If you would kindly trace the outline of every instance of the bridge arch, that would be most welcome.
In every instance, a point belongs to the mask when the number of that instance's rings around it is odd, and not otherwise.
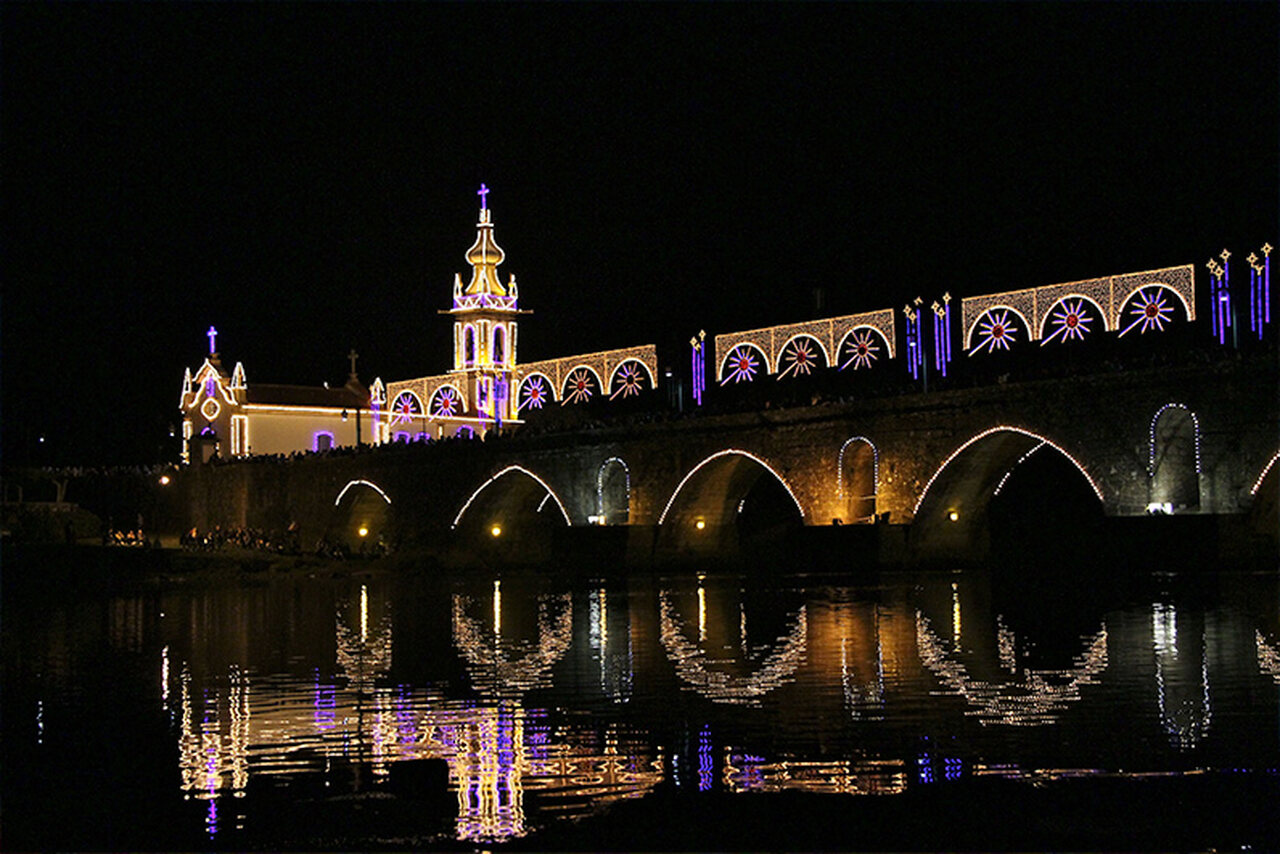
[[[808,514],[785,479],[771,463],[749,452],[738,449],[726,449],[710,455],[691,469],[674,489],[659,518],[658,553],[665,556],[726,555],[749,553],[757,557],[771,548],[783,547],[790,532],[803,525]]]
[[[983,555],[990,548],[989,511],[992,502],[1005,488],[1016,469],[1036,457],[1033,467],[1047,463],[1078,471],[1089,488],[1086,493],[1083,483],[1076,491],[1096,497],[1098,504],[1086,508],[1086,512],[1100,511],[1105,500],[1098,483],[1079,460],[1063,447],[1045,436],[1020,427],[1002,425],[979,432],[958,446],[937,468],[926,484],[915,504],[911,536],[922,553]],[[1060,520],[1051,514],[1036,524],[1037,531],[1053,529]],[[1044,460],[1044,453],[1050,453],[1053,459]]]
[[[363,479],[352,479],[340,490],[334,500],[329,522],[326,528],[325,539],[355,552],[371,546],[387,535],[389,531],[389,510],[391,499],[383,488],[371,481]]]
[[[541,513],[546,507],[548,502],[553,502],[567,526],[573,524],[563,503],[546,481],[533,472],[519,465],[510,465],[493,475],[474,491],[462,505],[451,524],[451,528],[457,529],[471,510],[494,485],[500,482],[507,487],[505,493],[487,502],[486,509],[498,513],[493,520],[485,520],[483,524],[496,524],[500,527],[502,521],[527,511],[532,507],[532,512]]]

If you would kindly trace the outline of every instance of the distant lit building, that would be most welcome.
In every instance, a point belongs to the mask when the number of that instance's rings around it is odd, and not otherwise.
[[[340,446],[434,440],[447,437],[482,437],[490,430],[521,423],[529,411],[557,402],[563,405],[587,403],[601,397],[625,399],[655,387],[657,372],[656,347],[648,345],[520,364],[517,357],[518,316],[531,313],[519,308],[515,276],[502,283],[496,270],[506,255],[496,242],[491,212],[485,200],[489,190],[482,185],[477,237],[465,256],[473,271],[465,288],[460,275],[454,275],[452,307],[440,313],[453,315],[453,367],[448,373],[383,384],[380,378],[367,388],[359,381],[353,361],[348,383],[336,388],[248,383],[241,363],[228,375],[218,356],[215,329],[209,329],[209,355],[195,371],[185,371],[180,406],[183,419],[183,461],[324,450]]]

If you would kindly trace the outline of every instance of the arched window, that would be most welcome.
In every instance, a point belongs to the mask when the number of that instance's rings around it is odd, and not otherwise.
[[[601,524],[614,525],[628,524],[629,520],[630,490],[630,476],[629,469],[624,461],[616,456],[604,461],[598,472],[597,479],[597,516]]]
[[[506,331],[504,325],[496,324],[493,330],[493,339],[491,348],[492,360],[495,365],[501,366],[505,364],[506,360]]]
[[[1156,414],[1151,423],[1149,473],[1151,478],[1150,505],[1168,511],[1198,509],[1200,504],[1199,483],[1199,429],[1195,414],[1182,404],[1171,403],[1164,406]]]
[[[477,343],[476,336],[476,331],[473,326],[467,325],[464,329],[463,355],[464,359],[464,367],[469,367],[474,366],[476,358]]]
[[[876,512],[876,496],[878,489],[878,453],[874,445],[866,438],[858,436],[846,441],[840,451],[838,459],[839,470],[838,477],[839,489],[846,506],[847,522],[868,522],[873,520]]]

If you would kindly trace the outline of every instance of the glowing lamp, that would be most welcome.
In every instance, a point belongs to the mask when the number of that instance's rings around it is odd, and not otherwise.
[[[500,525],[495,524],[491,527],[490,532],[492,537],[496,538],[500,536],[502,532],[502,529]]]
[[[956,510],[952,510],[948,512],[948,517],[949,521],[954,522],[958,521],[959,515]]]
[[[362,526],[357,530],[358,535],[362,538],[367,537],[369,530],[366,526]]]
[[[171,481],[170,475],[162,475],[159,479],[159,484],[163,486],[168,485]]]
[[[695,524],[696,529],[700,531],[705,529],[706,522],[702,519],[698,519]]]

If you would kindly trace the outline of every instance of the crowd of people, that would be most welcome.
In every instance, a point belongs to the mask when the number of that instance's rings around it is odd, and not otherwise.
[[[291,525],[286,531],[265,531],[255,528],[223,528],[219,526],[202,534],[194,527],[182,534],[179,544],[182,549],[194,551],[218,551],[226,547],[260,551],[278,554],[301,554],[301,543],[296,525]]]

